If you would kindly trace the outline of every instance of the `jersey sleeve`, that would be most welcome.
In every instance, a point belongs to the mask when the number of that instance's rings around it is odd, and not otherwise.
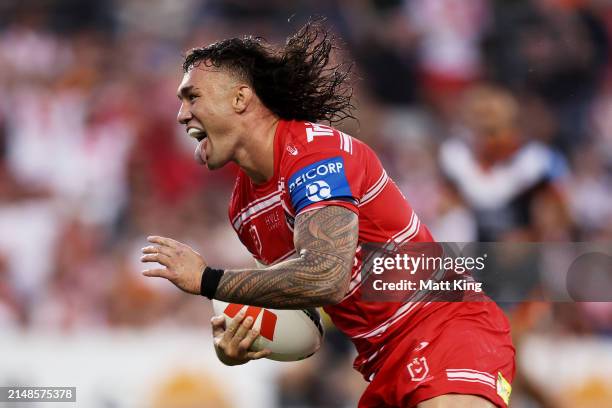
[[[359,164],[359,154],[353,154],[351,137],[331,128],[313,124],[319,129],[329,129],[331,134],[318,138],[308,138],[308,132],[300,144],[296,143],[297,147],[290,148],[281,170],[286,184],[285,187],[296,215],[303,211],[330,205],[339,205],[359,214],[358,205],[363,183],[363,164]]]

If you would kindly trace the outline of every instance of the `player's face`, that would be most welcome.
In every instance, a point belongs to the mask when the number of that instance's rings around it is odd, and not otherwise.
[[[208,67],[202,64],[184,74],[182,81],[178,89],[178,96],[181,102],[177,118],[178,122],[186,126],[186,131],[199,142],[194,154],[196,161],[207,166],[210,170],[222,167],[229,161],[233,159],[238,141],[236,126],[237,115],[232,106],[232,98],[235,92],[237,83],[231,74],[214,67]]]

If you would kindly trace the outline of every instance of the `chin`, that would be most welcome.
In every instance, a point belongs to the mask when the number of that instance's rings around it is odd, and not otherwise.
[[[227,162],[228,161],[218,162],[207,160],[206,165],[209,170],[216,170],[222,168]]]

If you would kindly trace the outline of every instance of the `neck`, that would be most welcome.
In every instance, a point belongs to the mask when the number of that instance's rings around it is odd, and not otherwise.
[[[270,180],[274,174],[274,136],[280,119],[270,114],[250,122],[248,128],[244,128],[244,143],[238,147],[234,160],[245,172],[255,184],[262,184]]]

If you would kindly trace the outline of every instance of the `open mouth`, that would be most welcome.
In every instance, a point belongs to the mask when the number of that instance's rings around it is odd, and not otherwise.
[[[207,154],[206,150],[208,141],[208,135],[206,131],[193,127],[187,129],[188,135],[193,138],[198,142],[197,146],[194,152],[194,157],[197,163],[204,165],[207,163]]]
[[[187,130],[188,135],[192,137],[198,141],[199,142],[206,138],[208,134],[204,131],[200,129],[194,128],[192,127]]]

